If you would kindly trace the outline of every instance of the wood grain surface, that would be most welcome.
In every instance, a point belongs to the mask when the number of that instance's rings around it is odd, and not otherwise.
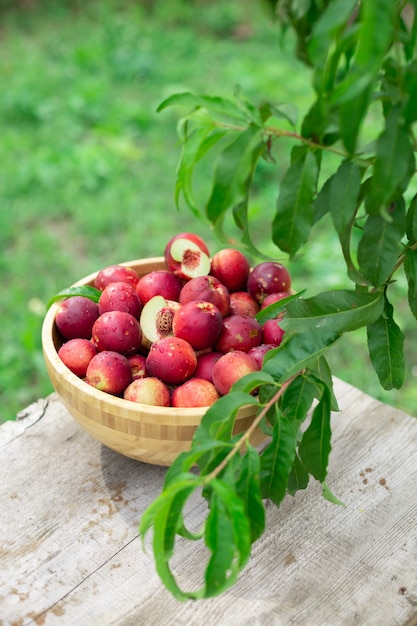
[[[320,485],[312,481],[307,490],[285,500],[279,510],[273,505],[267,506],[267,530],[254,547],[250,562],[235,586],[221,597],[204,601],[178,602],[165,590],[156,573],[151,552],[144,552],[137,529],[142,512],[160,491],[166,469],[121,456],[93,439],[69,414],[54,394],[28,408],[17,422],[8,422],[0,428],[1,481],[0,626],[49,625],[72,626],[258,626],[357,626],[409,626],[417,624],[417,420],[375,400],[337,379],[334,386],[342,410],[332,416],[333,444],[328,480],[329,487],[346,506],[334,506],[321,497]],[[172,565],[182,586],[192,588],[199,583],[204,550],[180,541]],[[204,504],[197,499],[190,502],[186,520],[190,527],[198,527],[204,515]]]

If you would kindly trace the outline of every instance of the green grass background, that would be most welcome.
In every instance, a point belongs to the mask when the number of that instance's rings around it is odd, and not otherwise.
[[[120,0],[78,2],[52,1],[16,3],[0,1],[0,79],[0,165],[0,274],[2,293],[0,300],[0,421],[11,419],[29,403],[53,391],[44,367],[40,332],[47,299],[81,277],[110,264],[137,258],[162,255],[166,241],[176,232],[187,229],[206,237],[212,251],[221,248],[208,227],[185,209],[178,212],[174,206],[175,171],[179,155],[177,124],[182,111],[174,109],[158,114],[155,109],[165,97],[181,90],[232,97],[237,84],[245,96],[260,104],[264,100],[289,103],[303,115],[310,103],[311,90],[309,74],[291,55],[292,41],[281,45],[279,33],[258,4],[230,0],[129,2]],[[406,384],[400,392],[382,392],[366,355],[364,334],[356,333],[337,346],[329,358],[336,374],[367,392],[413,414],[417,395],[414,382],[417,368],[415,326],[405,306],[405,286],[400,279],[396,293],[401,325],[406,334],[407,368]],[[289,266],[296,289],[307,288],[310,295],[328,286],[347,285],[337,242],[325,223],[320,225],[304,255]],[[269,243],[269,225],[274,209],[278,182],[288,162],[290,143],[283,140],[276,149],[276,166],[264,164],[257,175],[255,193],[251,210],[258,242],[266,251],[287,262]],[[210,173],[203,171],[202,177],[208,182]]]

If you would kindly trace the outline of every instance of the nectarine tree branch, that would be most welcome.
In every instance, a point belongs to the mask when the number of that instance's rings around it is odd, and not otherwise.
[[[298,133],[273,126],[266,126],[264,129],[264,134],[271,139],[278,139],[284,137],[297,140],[314,150],[323,150],[337,155],[343,158],[353,157],[348,152],[330,145],[326,145],[315,141]],[[240,125],[230,124],[223,122],[215,121],[215,125],[220,128],[242,132],[245,131],[245,127]],[[356,155],[354,160],[366,166],[368,166],[373,162],[369,159],[360,158]]]
[[[203,483],[207,484],[219,475],[221,471],[225,468],[231,459],[238,453],[239,453],[244,443],[249,442],[250,437],[269,410],[280,398],[291,383],[302,372],[297,372],[281,385],[278,390],[265,405],[256,417],[252,423],[239,440],[233,447],[228,454],[204,479]]]

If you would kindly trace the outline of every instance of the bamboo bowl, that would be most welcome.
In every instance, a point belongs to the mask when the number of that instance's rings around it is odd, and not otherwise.
[[[95,389],[71,372],[63,363],[57,353],[63,341],[58,332],[55,323],[55,315],[59,305],[55,303],[50,308],[45,317],[42,328],[42,342],[44,358],[48,374],[55,391],[73,418],[91,435],[103,444],[123,455],[146,463],[163,466],[169,466],[181,452],[189,450],[193,435],[207,409],[203,408],[192,408],[156,407],[132,402]],[[153,270],[165,268],[164,259],[159,257],[121,263],[134,269],[141,276]],[[250,425],[255,415],[254,406],[241,407],[237,414],[234,433],[244,432]],[[262,442],[265,438],[261,430],[257,429],[251,438],[251,443],[256,446]],[[96,272],[78,281],[75,285],[93,285]]]

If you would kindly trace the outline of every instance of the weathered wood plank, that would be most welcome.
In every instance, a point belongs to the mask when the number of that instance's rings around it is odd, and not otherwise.
[[[182,626],[187,625],[333,626],[338,625],[403,626],[417,614],[417,420],[378,402],[346,384],[336,380],[336,390],[342,412],[333,415],[333,450],[329,472],[329,486],[347,507],[336,507],[320,497],[319,485],[312,483],[306,491],[286,500],[280,509],[267,507],[268,529],[254,547],[252,559],[235,587],[215,600],[179,603],[163,588],[156,574],[151,553],[144,553],[136,529],[142,512],[160,491],[166,469],[135,462],[102,446],[82,430],[53,395],[30,408],[27,417],[0,430],[2,478],[0,488],[2,507],[1,519],[0,622],[1,626],[34,624],[95,626],[108,625]],[[173,566],[185,588],[198,584],[203,551],[180,541]],[[187,517],[188,525],[198,527],[204,513],[204,505],[193,499]]]

